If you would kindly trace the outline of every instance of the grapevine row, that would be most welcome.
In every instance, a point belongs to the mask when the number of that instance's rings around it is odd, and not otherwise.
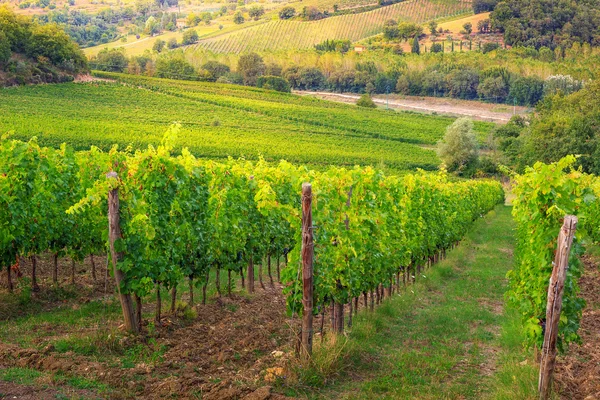
[[[197,45],[217,53],[240,53],[252,51],[257,51],[287,49],[306,49],[325,40],[338,39],[348,39],[352,41],[356,41],[381,32],[385,22],[391,19],[421,23],[434,19],[464,13],[470,9],[470,2],[461,0],[453,3],[447,2],[440,4],[431,0],[411,0],[379,8],[375,10],[362,13],[342,15],[317,21],[273,21],[236,32],[230,33],[203,41]]]
[[[282,272],[290,311],[299,311],[298,273],[300,222],[300,188],[303,181],[312,181],[315,197],[315,298],[317,305],[332,301],[342,303],[382,284],[387,285],[399,271],[413,269],[459,239],[471,222],[503,199],[503,191],[498,183],[490,181],[449,182],[444,173],[432,174],[421,173],[400,177],[388,176],[369,167],[352,169],[332,168],[320,173],[282,161],[275,166],[263,162],[234,161],[218,162],[197,159],[184,149],[178,157],[172,154],[178,128],[174,126],[165,136],[160,146],[133,153],[118,151],[116,147],[106,153],[94,148],[89,151],[76,153],[64,145],[58,150],[39,147],[34,139],[27,143],[16,140],[4,140],[0,146],[1,266],[10,274],[10,266],[18,256],[27,257],[46,252],[66,252],[75,257],[107,251],[107,193],[118,193],[118,236],[111,227],[112,261],[116,263],[115,276],[119,277],[119,295],[134,298],[137,310],[141,310],[143,299],[155,290],[159,296],[161,289],[174,290],[184,278],[193,286],[206,285],[209,271],[224,272],[249,277],[248,290],[253,290],[254,265],[289,252],[291,261]],[[140,330],[140,315],[130,318],[132,330]],[[160,322],[160,310],[157,306],[157,321]]]
[[[558,162],[551,164],[537,163],[523,174],[515,177],[515,196],[513,213],[517,226],[517,239],[516,266],[508,275],[510,285],[506,296],[522,314],[528,345],[535,345],[541,348],[546,310],[548,283],[552,272],[556,239],[565,215],[577,215],[580,222],[569,262],[559,328],[558,345],[559,349],[565,349],[570,342],[579,342],[578,332],[584,301],[578,297],[579,290],[577,282],[583,270],[579,257],[583,252],[585,242],[600,242],[600,200],[600,179],[592,175],[585,174],[573,167],[576,161],[576,157],[568,156]]]

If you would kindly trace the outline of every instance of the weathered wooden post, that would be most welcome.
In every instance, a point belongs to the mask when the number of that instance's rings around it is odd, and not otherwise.
[[[304,183],[302,186],[302,250],[301,248],[302,260],[303,296],[302,300],[303,306],[303,313],[301,339],[301,345],[302,353],[305,357],[312,355],[313,333],[313,269],[314,251],[312,213],[312,188],[310,183]]]
[[[578,221],[576,216],[568,215],[565,216],[563,225],[559,233],[558,240],[553,269],[549,285],[546,318],[546,326],[543,345],[542,349],[539,382],[539,400],[548,400],[550,395],[552,380],[556,357],[556,346],[560,316],[561,312],[564,287],[568,265],[570,251]]]
[[[123,273],[117,267],[117,263],[123,259],[123,253],[115,250],[115,242],[122,239],[122,235],[120,227],[119,208],[119,204],[118,187],[109,191],[108,196],[108,211],[109,233],[109,240],[110,252],[112,261],[115,280],[124,317],[125,326],[128,331],[135,333],[139,333],[138,326],[134,313],[132,299],[130,294],[123,294],[121,291],[121,283],[124,278]],[[105,176],[109,179],[118,179],[117,172],[110,172]]]
[[[254,290],[254,269],[253,258],[253,254],[251,253],[248,260],[247,270],[248,286],[248,292],[253,294]]]

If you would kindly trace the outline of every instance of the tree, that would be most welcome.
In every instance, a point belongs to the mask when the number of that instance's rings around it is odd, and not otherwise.
[[[209,12],[206,12],[202,13],[201,19],[205,24],[206,25],[210,25],[211,22],[213,18],[212,14]]]
[[[186,21],[186,26],[191,27],[197,26],[200,20],[200,17],[194,13],[192,12],[187,16]]]
[[[167,43],[167,48],[170,49],[174,49],[178,47],[179,46],[176,38],[170,38]]]
[[[437,154],[449,171],[462,174],[471,169],[476,165],[478,158],[478,145],[476,136],[474,132],[474,126],[473,121],[467,118],[459,118],[451,125],[447,129],[443,139],[437,143]]]
[[[257,81],[257,87],[281,92],[285,92],[289,93],[291,90],[289,82],[283,78],[278,76],[260,76]]]
[[[473,10],[474,14],[478,14],[490,11],[493,11],[499,1],[500,0],[473,0],[472,5]]]
[[[243,24],[245,21],[245,19],[242,12],[240,11],[238,11],[234,14],[233,21],[236,24]]]
[[[517,76],[511,81],[508,96],[509,102],[523,105],[534,106],[543,98],[544,82],[541,78],[535,76],[523,77]]]
[[[577,164],[581,166],[586,173],[600,174],[600,123],[600,82],[595,80],[588,84],[583,89],[568,96],[556,95],[546,98],[537,105],[537,112],[533,118],[529,129],[522,130],[521,138],[523,142],[523,156],[527,165],[531,165],[537,161],[550,162],[555,162],[567,155],[574,154],[582,156],[577,159]]]
[[[171,57],[161,57],[156,62],[156,76],[162,78],[190,80],[195,80],[197,76],[196,72],[191,64],[190,64],[181,57],[169,58]]]
[[[243,54],[239,59],[237,67],[237,72],[241,74],[243,78],[244,85],[255,86],[258,77],[263,75],[265,70],[265,64],[261,56],[255,53]]]
[[[0,65],[5,64],[10,58],[12,53],[10,43],[8,40],[8,38],[5,33],[1,30],[0,31]]]
[[[230,71],[230,67],[224,64],[220,63],[216,61],[209,61],[202,65],[201,69],[202,69],[208,72],[210,76],[210,80],[215,81],[224,75],[228,74]]]
[[[489,19],[486,19],[478,21],[477,27],[480,33],[485,33],[489,31],[490,25],[490,21]]]
[[[165,41],[161,39],[158,39],[154,42],[152,50],[158,53],[162,52],[166,45],[166,43]]]
[[[68,61],[72,61],[79,69],[86,65],[85,57],[82,52],[78,47],[65,32],[62,28],[55,24],[40,25],[34,24],[31,29],[31,34],[26,45],[26,54],[34,59],[40,56],[46,57],[55,64],[59,64]]]
[[[417,36],[415,36],[413,40],[413,43],[411,48],[411,52],[415,54],[420,54],[420,51],[419,40]]]
[[[442,53],[443,51],[443,45],[440,43],[433,43],[430,48],[430,52],[433,53]]]
[[[437,22],[434,20],[432,20],[428,25],[430,32],[431,35],[434,36],[437,34],[437,30],[438,26]]]
[[[371,108],[375,108],[377,107],[371,97],[368,93],[365,93],[358,99],[356,105],[360,107]]]
[[[502,77],[488,77],[481,82],[478,87],[478,93],[480,97],[484,100],[493,100],[496,102],[501,103],[505,101],[508,95],[508,88],[505,81]]]
[[[122,49],[104,49],[99,52],[98,55],[91,60],[90,63],[91,68],[104,71],[119,72],[123,72],[127,68],[128,62],[127,58],[125,55],[125,50],[121,48]]]
[[[470,22],[466,22],[468,23],[463,24],[463,28],[465,33],[467,34],[471,34],[472,32],[472,23]]]
[[[183,35],[182,40],[183,45],[188,45],[196,43],[199,39],[199,36],[196,30],[192,29],[190,29],[185,31]]]
[[[258,5],[254,4],[256,5],[251,6],[248,11],[249,16],[255,20],[258,20],[261,16],[265,14],[265,11],[263,6],[262,5]]]
[[[473,99],[477,97],[477,90],[479,83],[479,75],[477,71],[469,68],[464,68],[455,70],[448,74],[446,78],[450,96],[463,99]]]
[[[420,38],[423,34],[423,28],[421,25],[413,23],[403,22],[398,25],[398,37],[406,41],[410,39],[415,37]]]
[[[294,7],[288,6],[282,8],[279,12],[279,18],[283,20],[291,19],[292,18],[296,15],[296,11]]]
[[[145,24],[145,28],[144,30],[146,34],[150,35],[154,35],[160,32],[160,24],[156,19],[154,16],[150,16],[147,20]]]
[[[386,21],[384,25],[384,38],[387,40],[392,40],[398,38],[400,33],[397,22],[395,20],[391,19],[387,21]]]

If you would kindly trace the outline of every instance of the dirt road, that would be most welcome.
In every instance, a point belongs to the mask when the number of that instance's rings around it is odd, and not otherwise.
[[[507,123],[514,114],[524,114],[530,112],[529,108],[518,106],[514,107],[509,105],[488,103],[477,101],[461,100],[448,98],[426,97],[410,97],[395,95],[390,95],[388,100],[385,95],[377,95],[372,98],[377,105],[384,106],[387,104],[390,108],[427,113],[434,113],[455,116],[465,116],[482,121],[488,121],[502,124]],[[312,96],[327,100],[354,104],[358,100],[360,96],[356,94],[344,94],[324,92],[294,91],[296,94]]]

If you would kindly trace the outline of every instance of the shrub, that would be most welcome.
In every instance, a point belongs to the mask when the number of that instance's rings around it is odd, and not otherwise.
[[[288,6],[282,8],[279,12],[279,18],[283,20],[291,19],[292,18],[296,15],[296,11],[294,7]]]
[[[266,13],[263,6],[261,5],[254,5],[249,8],[248,12],[249,16],[255,20],[257,20]]]
[[[234,14],[233,21],[236,24],[243,24],[245,21],[245,19],[241,11],[238,11]]]
[[[216,61],[209,61],[202,65],[201,69],[207,71],[210,76],[210,80],[215,81],[224,75],[230,72],[230,67],[224,64],[220,63]]]
[[[90,67],[97,70],[115,72],[123,72],[127,68],[128,62],[124,49],[104,49],[99,52],[97,56],[93,58],[90,62]]]
[[[156,76],[162,78],[190,80],[195,80],[199,77],[192,65],[182,58],[171,58],[161,57],[156,62]]]
[[[257,79],[257,87],[282,92],[287,92],[287,93],[291,92],[291,88],[289,82],[283,78],[278,76],[262,76]]]
[[[182,42],[184,45],[188,45],[193,44],[197,42],[199,38],[197,31],[193,29],[188,29],[190,30],[185,31],[183,35]]]
[[[152,49],[158,53],[162,52],[166,44],[166,42],[165,41],[161,39],[157,39],[154,43]]]
[[[171,38],[167,43],[167,48],[170,49],[174,49],[178,47],[179,46],[176,38]]]
[[[433,53],[442,53],[443,51],[443,45],[440,43],[434,43],[431,45],[430,52]]]
[[[371,108],[375,108],[377,107],[371,97],[368,93],[364,93],[358,100],[356,104],[357,106],[362,107]]]
[[[483,44],[482,49],[482,53],[488,53],[492,51],[496,50],[501,47],[500,46],[498,43],[492,42],[487,42]]]

